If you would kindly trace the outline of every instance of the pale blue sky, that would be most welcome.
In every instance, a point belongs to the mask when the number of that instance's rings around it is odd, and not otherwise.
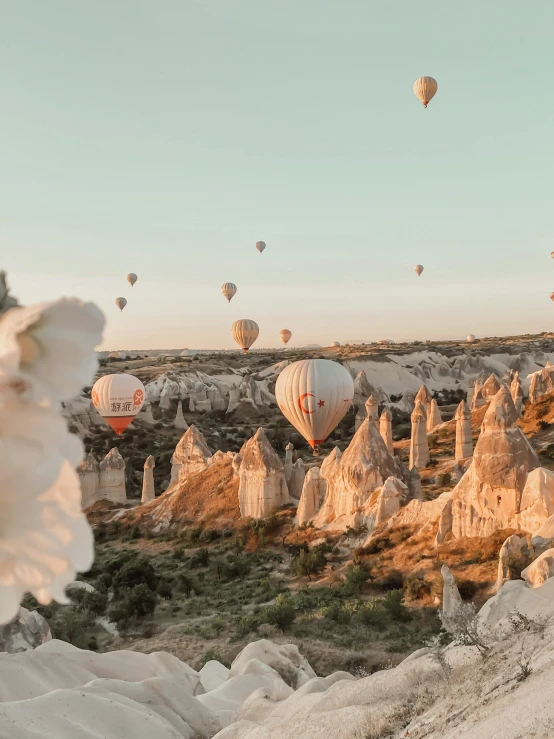
[[[107,314],[106,348],[233,347],[229,326],[236,318],[254,318],[262,328],[258,346],[277,346],[280,327],[293,331],[292,345],[354,339],[422,339],[553,330],[554,305],[547,296],[554,288],[553,188],[554,182],[554,8],[549,2],[504,0],[370,2],[363,0],[95,0],[2,0],[0,32],[0,266],[8,270],[15,294],[26,302],[69,294],[96,301]],[[412,81],[426,73],[438,79],[439,92],[426,111],[413,96]],[[219,291],[223,281],[236,281],[239,291],[229,306]],[[127,271],[137,271],[140,280],[132,290],[125,281]],[[112,301],[121,294],[130,302],[121,315]],[[261,238],[269,245],[261,257],[253,246]],[[412,271],[418,261],[426,267],[420,280]]]

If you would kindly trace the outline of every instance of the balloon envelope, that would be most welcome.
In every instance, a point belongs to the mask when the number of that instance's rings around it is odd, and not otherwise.
[[[259,328],[257,323],[250,319],[242,319],[233,323],[231,331],[233,338],[246,354],[257,338],[259,334]]]
[[[145,387],[139,379],[129,374],[110,374],[99,378],[94,385],[91,392],[92,403],[99,413],[119,436],[126,429],[140,411],[145,398]]]
[[[232,298],[237,292],[237,288],[235,284],[231,282],[227,282],[222,285],[221,291],[225,298],[230,302]]]
[[[122,311],[126,305],[127,304],[127,300],[123,297],[117,297],[115,301],[116,306]]]
[[[426,108],[431,99],[434,97],[438,89],[438,84],[436,80],[429,76],[424,76],[419,78],[414,82],[413,89],[415,95],[423,104],[425,108]]]
[[[550,295],[551,300],[553,300],[554,302],[554,293],[553,291]]]
[[[289,421],[304,437],[316,452],[318,448],[348,411],[353,399],[354,385],[351,375],[343,366],[336,362],[323,359],[311,359],[295,362],[285,368],[277,379],[275,393],[277,402],[283,414]]]
[[[467,335],[467,341],[470,343],[474,342],[476,337],[472,334],[468,334],[470,335]]]
[[[258,241],[256,244],[256,249],[261,253],[265,250],[266,246],[266,243],[263,241]]]
[[[417,276],[420,276],[422,273],[424,269],[425,268],[421,265],[415,265],[414,268],[415,273],[416,271]]]
[[[554,260],[554,251],[552,253],[551,251],[551,256]]]
[[[130,284],[132,287],[136,283],[138,278],[136,274],[134,273],[128,273],[126,277],[127,280]]]
[[[282,342],[286,345],[290,339],[292,335],[291,331],[287,329],[282,329],[280,332],[280,338]]]

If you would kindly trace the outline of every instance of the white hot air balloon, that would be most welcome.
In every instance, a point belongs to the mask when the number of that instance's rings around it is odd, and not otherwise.
[[[554,301],[554,293],[553,291],[550,295],[550,299]]]
[[[263,241],[258,241],[256,244],[256,249],[261,253],[265,250],[266,246],[266,243]]]
[[[276,399],[281,411],[288,420],[304,437],[313,448],[314,454],[318,454],[318,448],[345,415],[353,402],[354,384],[350,373],[339,363],[323,359],[309,359],[292,363],[283,370],[278,377],[275,390]]]
[[[421,275],[424,269],[424,267],[423,266],[418,264],[414,266],[414,270],[419,278],[420,274]]]
[[[237,288],[235,284],[231,282],[227,282],[222,285],[221,291],[225,298],[226,298],[229,303],[237,291]]]
[[[468,334],[470,335],[467,335],[467,342],[471,343],[475,342],[476,336],[472,334]]]
[[[331,345],[333,347],[339,347],[341,346],[340,342],[336,341],[333,341]]]
[[[250,319],[241,319],[233,323],[231,331],[233,338],[243,351],[246,354],[257,338],[259,334],[259,327],[257,323]]]
[[[138,276],[134,273],[128,273],[126,277],[127,280],[132,287],[138,280]]]
[[[554,251],[552,252],[551,253],[551,258],[553,258],[554,260]]]
[[[286,345],[290,339],[292,335],[291,331],[287,329],[282,329],[280,332],[280,338],[282,342]]]
[[[110,374],[99,378],[94,385],[91,392],[92,403],[99,413],[112,428],[117,435],[121,435],[140,411],[145,398],[145,388],[139,379],[129,374]]]
[[[419,78],[414,82],[413,89],[415,95],[423,104],[426,109],[428,104],[435,95],[438,89],[438,82],[432,77],[428,76],[424,76]]]
[[[117,297],[115,301],[116,306],[122,311],[125,307],[127,304],[127,300],[123,297]]]

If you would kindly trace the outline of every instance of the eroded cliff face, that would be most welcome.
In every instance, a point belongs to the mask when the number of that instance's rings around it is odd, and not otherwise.
[[[281,506],[287,504],[291,501],[285,476],[285,469],[278,456],[271,445],[263,429],[259,428],[254,436],[244,444],[239,455],[240,461],[238,472],[240,482],[238,495],[241,515],[245,517],[262,518],[268,515]]]

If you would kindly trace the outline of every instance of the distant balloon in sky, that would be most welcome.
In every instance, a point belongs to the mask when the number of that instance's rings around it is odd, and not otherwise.
[[[475,336],[476,335],[470,334],[468,335],[467,336],[467,340],[469,343],[473,343],[474,342],[476,338]]]
[[[554,251],[552,253],[551,251],[551,256],[554,260]]]
[[[554,301],[554,293],[553,291],[550,295],[550,299]]]
[[[428,76],[424,76],[419,78],[414,82],[413,89],[415,95],[423,104],[426,109],[428,104],[435,95],[438,89],[438,82],[432,77]]]
[[[116,306],[122,311],[125,307],[127,304],[127,300],[123,297],[117,297],[115,301]]]
[[[280,332],[280,338],[282,342],[286,345],[290,339],[292,335],[291,331],[287,329],[282,329]]]
[[[92,403],[99,413],[112,428],[117,435],[121,435],[140,411],[145,399],[145,389],[141,381],[132,375],[123,373],[106,375],[98,379],[94,385],[91,392]]]
[[[256,249],[261,253],[265,250],[266,246],[266,243],[263,241],[258,241],[256,244]]]
[[[423,266],[418,264],[414,266],[414,270],[419,278],[420,274],[421,275],[424,269],[424,267]]]
[[[350,373],[339,363],[323,359],[309,359],[292,363],[283,370],[278,377],[275,390],[276,399],[281,411],[288,420],[304,437],[313,448],[314,454],[318,454],[318,448],[348,411],[353,400],[354,386]]]
[[[230,302],[233,297],[237,292],[237,288],[235,284],[231,282],[227,282],[222,285],[221,291],[225,298]]]
[[[331,345],[333,347],[339,347],[341,346],[340,342],[336,341],[333,341]]]
[[[259,327],[256,322],[250,319],[242,319],[233,323],[231,331],[233,338],[246,354],[257,338],[259,334]]]
[[[136,274],[134,273],[129,273],[126,277],[127,280],[131,286],[135,286],[134,285],[137,281],[138,278]]]

